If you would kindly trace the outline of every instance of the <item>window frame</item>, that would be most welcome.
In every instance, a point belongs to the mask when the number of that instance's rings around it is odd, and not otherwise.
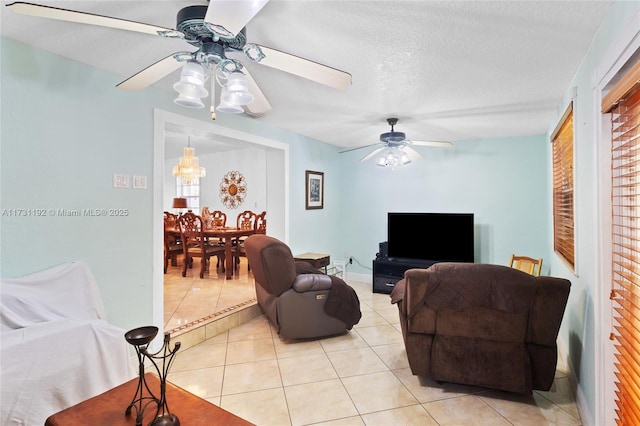
[[[552,204],[553,226],[553,245],[554,251],[570,270],[577,275],[576,211],[575,146],[574,105],[573,99],[565,110],[550,138],[552,146]],[[566,149],[570,149],[570,158],[566,158]],[[567,125],[571,126],[570,132],[565,130]],[[569,189],[561,189],[568,184]],[[557,203],[559,199],[563,200],[562,204]],[[565,201],[570,196],[570,202]],[[561,148],[560,143],[564,144]]]
[[[194,183],[190,184],[184,184],[181,176],[176,176],[176,196],[187,199],[187,208],[192,211],[196,212],[200,212],[200,179],[198,178],[194,180]],[[197,192],[194,196],[193,192]]]

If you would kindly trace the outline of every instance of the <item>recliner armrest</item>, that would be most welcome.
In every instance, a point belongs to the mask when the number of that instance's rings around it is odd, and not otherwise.
[[[321,274],[302,274],[297,276],[293,283],[292,287],[296,292],[301,293],[311,291],[326,290],[331,289],[332,285],[331,277],[327,275]]]

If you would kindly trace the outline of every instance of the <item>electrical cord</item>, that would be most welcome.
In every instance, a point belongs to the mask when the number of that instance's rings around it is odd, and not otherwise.
[[[364,265],[358,261],[355,257],[352,256],[351,255],[347,261],[347,266],[352,264],[354,263],[363,268],[367,270],[372,270],[372,267],[371,267]]]

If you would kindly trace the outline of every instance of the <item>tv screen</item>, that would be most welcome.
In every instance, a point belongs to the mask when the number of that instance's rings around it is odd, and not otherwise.
[[[395,259],[415,259],[437,261],[462,262],[474,262],[474,215],[469,213],[390,213],[388,215],[388,257]]]

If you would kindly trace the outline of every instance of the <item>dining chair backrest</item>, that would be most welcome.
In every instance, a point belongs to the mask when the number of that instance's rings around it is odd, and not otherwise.
[[[266,234],[266,228],[267,224],[266,215],[266,211],[263,211],[263,212],[258,215],[257,215],[255,223],[255,229],[256,233],[261,234]]]
[[[249,210],[247,210],[237,215],[236,225],[238,229],[255,229],[255,224],[257,216],[255,213]]]
[[[216,210],[211,213],[214,227],[215,226],[222,226],[222,227],[226,226],[227,215],[223,212],[219,210]]]
[[[165,211],[164,214],[164,226],[165,230],[174,230],[178,228],[178,216],[172,213]]]
[[[204,240],[202,220],[201,217],[192,212],[188,212],[180,216],[179,220],[180,224],[180,229],[184,246],[184,250],[188,250],[189,247],[200,246],[204,246]]]
[[[510,262],[510,266],[513,268],[518,269],[531,275],[540,276],[542,266],[543,258],[536,259],[526,256],[519,256],[512,254]]]

